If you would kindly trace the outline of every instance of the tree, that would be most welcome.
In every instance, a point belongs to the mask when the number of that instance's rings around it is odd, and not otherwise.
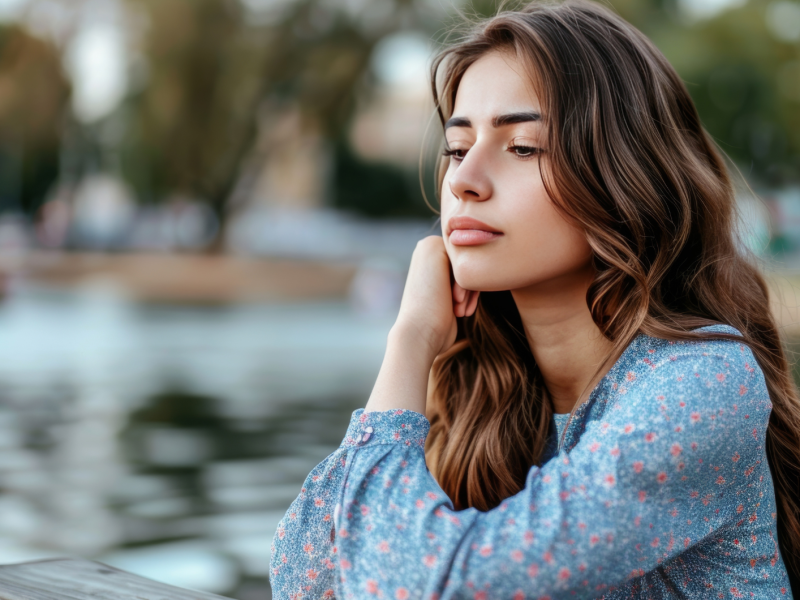
[[[62,69],[58,53],[52,45],[34,36],[19,25],[0,25],[0,211],[33,214],[38,209],[58,175],[60,142],[70,96],[70,85]]]

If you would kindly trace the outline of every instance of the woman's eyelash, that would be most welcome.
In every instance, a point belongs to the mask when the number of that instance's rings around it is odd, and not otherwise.
[[[512,151],[520,158],[530,158],[543,152],[542,148],[520,145],[512,145],[507,148]],[[457,153],[466,151],[459,149],[451,149],[447,148],[441,153],[447,157],[453,157],[459,160],[463,160],[464,156],[457,155]]]

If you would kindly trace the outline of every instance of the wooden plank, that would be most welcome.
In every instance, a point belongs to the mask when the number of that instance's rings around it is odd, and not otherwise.
[[[202,592],[187,590],[151,580],[95,561],[76,559],[53,559],[0,566],[0,600],[226,600],[221,596]]]

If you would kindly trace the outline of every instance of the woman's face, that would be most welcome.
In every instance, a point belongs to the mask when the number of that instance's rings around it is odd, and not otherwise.
[[[453,267],[455,279],[465,289],[477,291],[519,290],[585,271],[590,261],[591,251],[583,233],[568,223],[551,203],[542,181],[541,170],[548,167],[545,125],[539,102],[522,65],[510,53],[490,52],[467,68],[458,88],[453,114],[446,124],[446,147],[451,153],[442,186],[441,215],[445,247]],[[485,225],[473,223],[458,217],[472,217]]]

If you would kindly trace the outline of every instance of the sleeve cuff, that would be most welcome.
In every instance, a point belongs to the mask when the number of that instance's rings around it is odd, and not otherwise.
[[[376,444],[393,444],[400,443],[406,446],[416,446],[424,448],[425,443],[430,427],[428,419],[422,414],[412,410],[398,409],[365,412],[364,408],[359,408],[352,413],[351,419],[341,447],[361,447]]]

